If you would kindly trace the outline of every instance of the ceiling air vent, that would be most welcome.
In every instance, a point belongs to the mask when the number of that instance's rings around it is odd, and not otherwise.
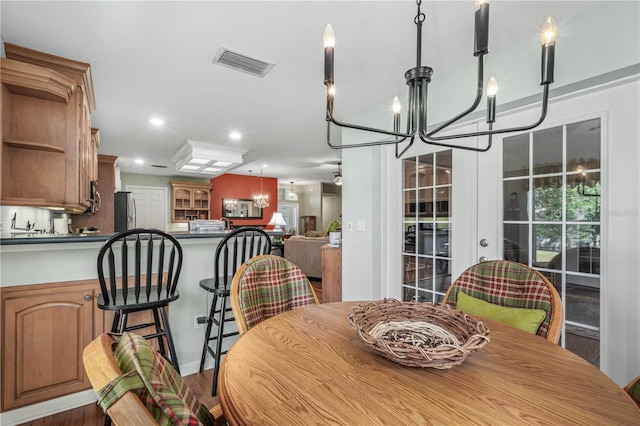
[[[259,59],[250,57],[247,55],[223,47],[218,50],[213,60],[213,63],[228,67],[262,78],[276,65]]]

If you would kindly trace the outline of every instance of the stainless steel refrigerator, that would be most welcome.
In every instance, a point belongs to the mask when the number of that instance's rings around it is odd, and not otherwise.
[[[131,192],[119,191],[114,194],[114,228],[115,232],[121,232],[126,230],[136,228],[136,211],[135,200]]]

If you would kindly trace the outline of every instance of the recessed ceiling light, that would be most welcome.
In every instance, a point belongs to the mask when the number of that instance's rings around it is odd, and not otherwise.
[[[263,164],[262,166],[263,168],[267,168],[268,166],[268,164]]]
[[[234,140],[238,140],[241,139],[241,134],[238,132],[231,132],[229,135],[230,138]]]
[[[162,119],[155,117],[153,118],[151,118],[150,121],[153,125],[160,126],[164,125],[164,121]]]
[[[139,158],[137,159],[135,159],[135,163],[139,165],[140,165],[144,164],[144,160]]]

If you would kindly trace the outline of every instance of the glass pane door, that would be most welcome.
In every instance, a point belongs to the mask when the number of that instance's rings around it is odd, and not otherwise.
[[[503,218],[504,258],[533,266],[545,274],[558,290],[565,308],[565,324],[562,345],[599,367],[600,311],[600,262],[601,154],[600,117],[503,139]]]
[[[452,154],[450,150],[403,159],[403,186],[404,212],[403,227],[404,231],[403,258],[404,273],[402,278],[403,300],[407,301],[412,300],[431,302],[441,301],[451,282],[450,261],[450,236],[452,229]]]

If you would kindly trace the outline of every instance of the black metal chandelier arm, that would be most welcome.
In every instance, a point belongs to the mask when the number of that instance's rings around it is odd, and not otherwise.
[[[420,138],[425,143],[432,145],[440,146],[450,148],[459,149],[477,152],[485,152],[489,150],[492,146],[492,140],[493,134],[489,132],[488,137],[488,141],[486,146],[482,148],[473,147],[465,146],[454,144],[452,144],[430,140],[425,140],[421,135]],[[491,130],[493,125],[490,123],[489,128]]]
[[[528,125],[503,129],[492,130],[491,125],[489,130],[442,136],[431,136],[431,133],[420,132],[420,138],[424,143],[435,144],[439,141],[464,138],[515,132],[527,131],[536,127],[542,123],[546,116],[548,108],[549,88],[549,83],[544,83],[541,115],[535,123]]]
[[[333,149],[342,149],[364,147],[377,146],[390,145],[395,144],[397,149],[397,144],[404,142],[408,138],[403,135],[400,139],[396,138],[396,139],[383,140],[372,142],[361,143],[342,145],[335,145],[331,143],[330,136],[330,127],[331,121],[327,121],[327,139],[326,141],[328,146]],[[349,127],[348,125],[343,127]],[[411,143],[413,143],[413,137]]]
[[[396,144],[395,147],[395,158],[398,159],[413,145],[415,138],[415,136],[412,136],[409,143],[407,145],[402,151],[398,152],[398,148],[399,144]]]
[[[445,122],[437,127],[431,131],[427,133],[427,137],[430,137],[458,121],[466,116],[475,110],[478,106],[482,98],[483,90],[483,62],[484,54],[482,53],[478,55],[478,59],[477,64],[478,64],[477,79],[477,87],[476,96],[474,101],[471,106],[461,113]]]
[[[393,136],[397,137],[406,138],[411,137],[415,132],[415,128],[413,133],[406,133],[396,132],[370,127],[347,123],[345,123],[335,119],[331,113],[329,108],[327,108],[327,114],[326,118],[327,122],[333,123],[338,126],[358,130],[365,131]],[[395,141],[391,143],[396,143]]]

